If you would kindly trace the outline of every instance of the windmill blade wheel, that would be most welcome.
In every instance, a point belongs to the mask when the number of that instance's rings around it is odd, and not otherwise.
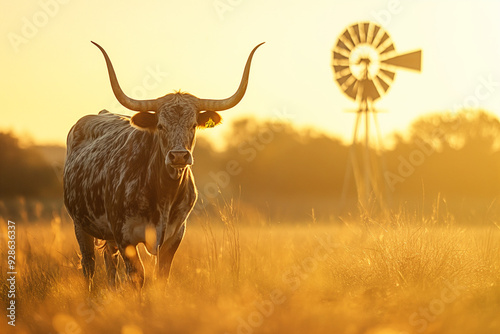
[[[394,69],[381,62],[382,59],[389,59],[387,55],[395,54],[395,48],[393,43],[387,32],[378,25],[372,22],[360,22],[352,25],[345,29],[340,35],[334,47],[332,57],[332,64],[335,80],[345,94],[352,99],[360,103],[368,101],[372,102],[378,99],[387,92],[395,77]]]

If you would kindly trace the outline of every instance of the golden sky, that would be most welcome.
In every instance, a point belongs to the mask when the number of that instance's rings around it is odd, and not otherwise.
[[[331,67],[331,51],[339,35],[347,26],[359,21],[373,21],[388,30],[398,53],[423,49],[422,73],[399,70],[388,93],[377,102],[376,107],[382,111],[379,120],[383,132],[404,131],[410,122],[423,113],[447,110],[458,110],[463,105],[483,108],[500,115],[500,1],[490,0],[461,1],[457,0],[320,0],[306,1],[284,0],[221,0],[147,1],[113,0],[109,1],[43,0],[19,2],[0,0],[0,32],[1,38],[0,87],[2,104],[0,130],[12,130],[17,134],[31,136],[35,141],[45,143],[64,143],[67,132],[80,117],[105,109],[121,113],[129,113],[114,100],[102,55],[89,41],[95,41],[104,47],[110,56],[123,89],[130,96],[136,98],[155,98],[179,89],[203,98],[225,98],[236,90],[248,53],[257,43],[266,42],[255,55],[246,96],[238,106],[222,113],[226,123],[251,114],[261,118],[277,118],[301,126],[311,126],[345,138],[351,135],[355,116],[344,111],[356,109],[356,104],[341,93],[333,78]],[[208,130],[215,137],[225,132],[225,126]]]

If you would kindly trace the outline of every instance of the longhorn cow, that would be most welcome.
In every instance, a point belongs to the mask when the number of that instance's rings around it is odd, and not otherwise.
[[[221,116],[216,112],[235,107],[243,97],[247,87],[251,62],[254,52],[262,43],[256,46],[249,55],[239,87],[234,95],[224,100],[201,99],[187,93],[175,92],[153,100],[136,100],[126,96],[120,87],[110,59],[102,47],[93,42],[104,55],[113,92],[118,101],[126,108],[138,112],[131,117],[114,114],[104,110],[97,115],[85,115],[70,130],[67,140],[67,157],[64,169],[64,201],[68,212],[73,219],[76,238],[80,247],[83,272],[90,289],[95,270],[95,239],[105,240],[104,257],[109,284],[115,286],[118,252],[123,259],[128,277],[137,287],[142,287],[144,280],[144,268],[136,248],[139,243],[144,243],[149,253],[157,256],[159,274],[168,279],[173,257],[185,233],[186,220],[196,202],[197,192],[191,168],[193,161],[192,152],[194,147],[197,128],[211,127],[221,122]]]

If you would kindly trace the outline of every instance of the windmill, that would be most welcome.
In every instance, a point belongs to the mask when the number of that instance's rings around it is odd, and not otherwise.
[[[339,36],[332,53],[332,64],[335,80],[344,93],[358,104],[351,148],[349,155],[349,160],[341,199],[345,202],[352,172],[355,181],[359,203],[365,207],[373,200],[378,200],[379,205],[384,206],[384,188],[383,175],[384,164],[380,167],[377,161],[376,148],[371,139],[370,118],[373,118],[379,148],[382,147],[380,129],[374,106],[374,102],[386,94],[395,78],[396,70],[401,69],[406,69],[420,72],[422,51],[420,50],[404,53],[398,53],[388,33],[380,26],[372,22],[360,22],[349,26]],[[364,143],[360,145],[360,134],[364,130]],[[362,146],[361,150],[356,146]]]

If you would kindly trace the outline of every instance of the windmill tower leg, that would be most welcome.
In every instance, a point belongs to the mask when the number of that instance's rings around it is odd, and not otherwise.
[[[368,207],[370,196],[372,192],[372,183],[373,181],[372,176],[372,172],[370,154],[370,146],[369,137],[370,133],[369,128],[370,128],[369,123],[369,110],[364,111],[365,121],[365,132],[364,155],[364,185],[363,202],[361,203],[364,207]]]
[[[342,206],[345,207],[347,200],[348,191],[350,187],[351,178],[353,175],[357,192],[358,190],[358,179],[357,175],[358,167],[358,163],[356,157],[356,144],[358,140],[358,131],[360,124],[361,117],[361,113],[356,113],[356,118],[354,127],[353,131],[352,142],[349,150],[346,170],[345,174],[341,199]]]
[[[356,113],[356,117],[351,146],[349,150],[347,166],[345,174],[341,199],[343,206],[346,204],[351,182],[351,178],[353,175],[357,199],[357,203],[365,209],[367,209],[372,192],[374,188],[373,183],[373,172],[371,158],[369,134],[370,134],[370,126],[369,115],[366,110],[360,110]],[[364,138],[359,134],[364,132]]]

